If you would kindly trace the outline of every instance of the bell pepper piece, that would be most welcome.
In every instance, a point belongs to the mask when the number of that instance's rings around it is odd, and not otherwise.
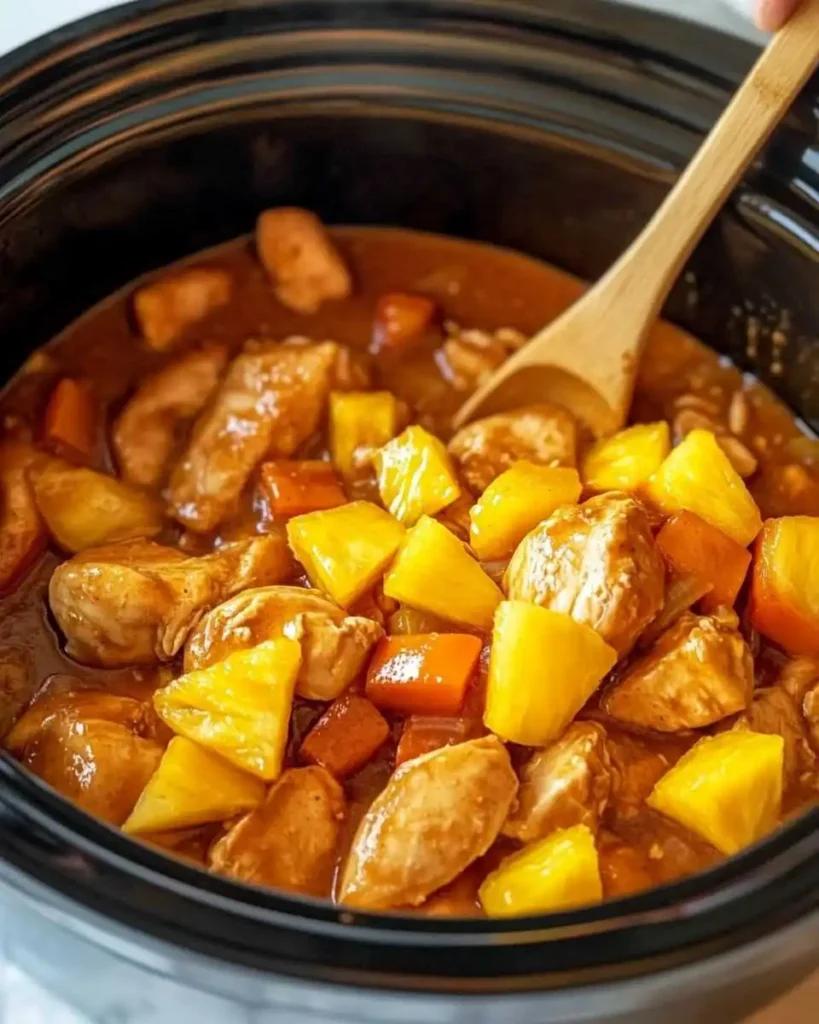
[[[389,736],[389,725],[371,701],[355,694],[346,693],[336,700],[313,727],[301,745],[299,755],[301,761],[322,766],[339,780],[355,772],[370,760]]]
[[[274,515],[283,519],[315,511],[333,508],[346,503],[346,495],[331,465],[321,460],[282,460],[264,463],[261,468],[261,487]]]
[[[377,302],[374,316],[372,338],[370,349],[375,355],[384,352],[395,353],[405,351],[422,338],[425,331],[430,327],[436,312],[435,302],[424,296],[397,292],[382,295]]]

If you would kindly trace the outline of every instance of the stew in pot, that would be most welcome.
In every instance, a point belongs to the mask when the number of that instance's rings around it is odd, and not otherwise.
[[[769,392],[676,328],[658,324],[644,361],[628,428],[596,442],[558,405],[538,404],[479,420],[453,434],[449,419],[468,393],[581,291],[578,281],[524,257],[481,245],[394,229],[326,229],[307,211],[280,208],[261,214],[254,241],[240,240],[152,276],[93,310],[29,360],[2,395],[0,578],[0,736],[11,755],[70,800],[133,837],[240,881],[329,898],[351,907],[442,915],[512,915],[556,910],[636,891],[698,871],[760,839],[817,798],[819,738],[819,448]]]

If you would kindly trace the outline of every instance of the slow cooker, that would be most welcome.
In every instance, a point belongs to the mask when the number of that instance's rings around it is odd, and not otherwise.
[[[0,360],[7,379],[31,351],[100,299],[145,271],[249,230],[258,209],[283,204],[305,205],[331,223],[394,224],[498,243],[539,257],[590,279],[599,275],[639,230],[755,56],[753,46],[695,26],[591,0],[142,0],[80,21],[0,60]],[[8,962],[93,1022],[263,1021],[326,1022],[618,1022],[736,1022],[819,965],[819,808],[799,818],[759,845],[705,873],[641,895],[559,915],[487,922],[358,913],[227,882],[131,841],[74,808],[4,755],[0,759],[0,935]],[[819,147],[811,85],[698,249],[667,307],[667,315],[771,385],[808,423],[819,428]]]

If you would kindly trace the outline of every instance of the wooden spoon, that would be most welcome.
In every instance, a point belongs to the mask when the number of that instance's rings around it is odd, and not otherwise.
[[[555,401],[575,413],[598,437],[610,434],[625,424],[643,346],[669,292],[696,245],[726,199],[815,68],[819,57],[819,0],[806,0],[796,14],[773,38],[679,180],[640,235],[612,267],[577,303],[538,333],[465,402],[454,418],[456,428],[477,417],[540,401]]]

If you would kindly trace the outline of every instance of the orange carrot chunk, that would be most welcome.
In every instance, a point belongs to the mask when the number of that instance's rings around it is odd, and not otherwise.
[[[793,516],[767,520],[756,544],[750,601],[751,622],[754,628],[792,654],[819,655],[819,517]]]
[[[321,766],[340,779],[352,773],[369,761],[389,735],[389,725],[372,703],[363,697],[349,693],[343,695],[334,702],[311,730],[301,745],[299,756],[301,761]]]
[[[366,694],[377,706],[404,714],[457,715],[463,706],[467,687],[481,652],[481,640],[474,635],[453,633],[447,634],[430,633],[387,637],[380,641],[370,664],[366,685]]]
[[[703,611],[711,611],[720,605],[733,606],[741,588],[751,561],[751,554],[736,541],[691,511],[683,511],[672,516],[664,525],[657,536],[657,543],[667,564],[680,576],[693,576],[710,585],[712,589],[700,600]]]
[[[371,351],[375,354],[385,351],[396,352],[406,349],[419,339],[430,326],[436,311],[435,302],[423,296],[401,293],[388,293],[380,297],[376,305],[373,327]]]
[[[263,463],[261,470],[261,485],[274,515],[280,517],[292,517],[310,512],[329,509],[345,504],[347,500],[344,490],[331,464],[318,460],[282,460]]]
[[[412,716],[406,720],[398,745],[395,758],[395,768],[407,761],[445,746],[457,744],[479,736],[484,733],[480,719],[461,717],[429,716]]]
[[[84,382],[64,377],[52,391],[45,413],[43,425],[43,444],[60,456],[74,461],[89,462],[93,453],[95,440],[95,418],[93,402],[88,387]]]

